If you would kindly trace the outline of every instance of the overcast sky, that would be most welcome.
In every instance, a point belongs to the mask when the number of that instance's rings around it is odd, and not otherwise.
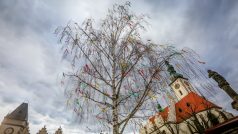
[[[23,102],[28,102],[29,106],[29,114],[30,130],[32,134],[36,133],[39,129],[46,125],[50,133],[54,132],[60,125],[63,128],[64,132],[69,134],[74,132],[81,133],[86,133],[86,124],[79,125],[74,123],[74,117],[71,110],[66,110],[64,94],[64,90],[60,86],[60,81],[63,70],[67,67],[65,62],[61,61],[60,45],[57,44],[57,39],[53,33],[56,27],[66,24],[70,20],[81,22],[88,17],[95,18],[96,21],[103,17],[112,4],[118,2],[114,0],[18,0],[0,0],[0,118],[1,122],[5,115],[13,110]],[[148,31],[144,33],[144,37],[152,40],[153,42],[162,44],[165,43],[174,44],[177,48],[187,47],[191,48],[197,52],[206,63],[204,67],[215,70],[224,76],[230,83],[234,89],[238,90],[238,0],[179,0],[175,1],[165,0],[131,0],[132,11],[138,14],[143,13],[150,15]],[[230,105],[231,101],[228,96],[221,92],[215,99],[217,104],[232,112]]]

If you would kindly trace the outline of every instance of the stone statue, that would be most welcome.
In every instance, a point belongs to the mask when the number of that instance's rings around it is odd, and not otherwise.
[[[213,78],[218,84],[218,86],[226,92],[233,100],[232,104],[231,102],[232,107],[238,111],[238,94],[231,88],[229,84],[224,77],[217,73],[217,72],[210,70],[207,71],[208,73],[209,78]]]

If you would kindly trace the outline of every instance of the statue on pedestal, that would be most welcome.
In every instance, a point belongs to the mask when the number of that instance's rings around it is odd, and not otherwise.
[[[238,94],[231,88],[229,84],[223,76],[214,71],[210,70],[207,71],[208,73],[209,78],[213,78],[218,84],[218,86],[226,92],[233,100],[232,104],[231,102],[232,107],[238,111]]]

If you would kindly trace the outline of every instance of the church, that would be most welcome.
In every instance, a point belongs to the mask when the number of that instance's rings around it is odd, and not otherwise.
[[[30,134],[29,128],[28,117],[28,104],[26,103],[22,103],[21,105],[17,107],[14,111],[6,115],[3,120],[0,127],[0,134]],[[45,126],[36,134],[48,134],[46,127]],[[61,127],[53,134],[63,134]]]
[[[182,75],[176,72],[173,66],[166,60],[167,70],[169,73],[171,82],[169,85],[177,98],[175,99],[170,98],[170,105],[165,108],[161,110],[155,115],[149,118],[149,119],[144,126],[140,128],[140,134],[185,134],[202,133],[206,133],[206,130],[235,118],[232,114],[223,110],[222,108],[206,99],[206,98],[199,95],[190,83],[189,80]]]

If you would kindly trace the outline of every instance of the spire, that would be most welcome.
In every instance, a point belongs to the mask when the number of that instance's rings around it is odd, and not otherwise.
[[[170,78],[172,82],[176,80],[178,78],[183,78],[183,75],[176,72],[173,66],[166,60],[165,63],[167,67],[167,71],[169,72]]]
[[[28,120],[28,104],[26,103],[22,103],[21,105],[17,107],[14,111],[6,116],[6,118],[17,120],[26,121]]]
[[[45,126],[40,130],[39,131],[37,134],[48,134],[47,131],[46,126]]]
[[[58,130],[54,133],[57,134],[63,134],[61,126],[60,125],[60,129],[59,127]]]

